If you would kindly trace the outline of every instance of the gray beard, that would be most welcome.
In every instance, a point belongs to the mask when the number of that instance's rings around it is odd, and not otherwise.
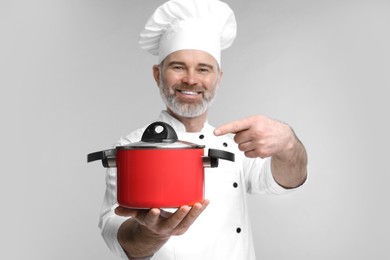
[[[160,76],[160,94],[162,99],[168,108],[174,113],[182,117],[190,118],[194,118],[199,116],[203,114],[208,111],[214,101],[216,97],[215,92],[208,96],[204,96],[200,103],[184,103],[177,99],[174,92],[170,89],[166,87],[163,81]]]

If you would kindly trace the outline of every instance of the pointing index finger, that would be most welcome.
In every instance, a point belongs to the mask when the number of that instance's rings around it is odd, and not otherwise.
[[[246,118],[246,119],[237,120],[220,126],[214,130],[214,134],[217,136],[219,136],[227,134],[235,134],[244,130],[249,129],[251,125],[250,120],[250,118]]]

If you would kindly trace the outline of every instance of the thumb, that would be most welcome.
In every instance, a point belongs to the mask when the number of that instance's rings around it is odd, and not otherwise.
[[[119,206],[115,208],[115,214],[119,216],[126,217],[133,217],[137,216],[138,212],[138,210],[134,209],[127,208]]]

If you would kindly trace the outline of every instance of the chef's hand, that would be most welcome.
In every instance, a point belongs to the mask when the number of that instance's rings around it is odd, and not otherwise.
[[[181,207],[173,213],[162,210],[164,209],[153,208],[148,210],[136,209],[131,209],[120,207],[115,208],[115,213],[120,216],[132,217],[122,224],[118,232],[118,241],[129,256],[133,257],[143,257],[153,255],[162,245],[166,243],[171,236],[180,235],[184,234],[206,208],[209,203],[208,199],[199,203],[195,203],[192,207],[186,206]]]
[[[253,116],[244,119],[235,121],[221,126],[215,129],[214,134],[217,136],[228,134],[235,134],[234,141],[238,144],[238,148],[245,153],[246,157],[254,158],[258,157],[265,158],[279,153],[291,147],[295,141],[296,138],[291,128],[287,125],[278,121],[272,120],[264,116]]]
[[[203,201],[199,203],[195,203],[192,207],[186,206],[181,207],[173,213],[166,211],[162,209],[154,208],[148,210],[132,209],[121,207],[120,206],[115,209],[115,213],[120,216],[130,216],[147,229],[151,232],[157,235],[167,236],[176,235],[181,235],[185,233],[192,224],[203,211],[209,203],[208,199]]]
[[[305,182],[307,174],[307,155],[304,146],[296,136],[293,130],[288,125],[278,121],[270,119],[264,116],[254,116],[228,123],[219,127],[214,130],[214,134],[218,136],[231,133],[235,134],[234,141],[238,144],[238,148],[245,153],[246,157],[253,158],[259,157],[261,158],[272,157],[271,163],[272,173],[275,180],[282,186],[286,188],[292,188],[300,186]]]

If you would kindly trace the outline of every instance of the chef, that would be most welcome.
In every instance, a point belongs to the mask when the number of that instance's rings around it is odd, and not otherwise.
[[[231,46],[236,35],[236,20],[233,12],[227,4],[217,0],[171,0],[158,7],[149,19],[140,35],[139,43],[141,48],[158,57],[158,62],[153,67],[153,77],[167,108],[154,121],[162,121],[172,125],[178,135],[179,139],[206,146],[205,151],[212,147],[235,153],[236,158],[235,162],[221,161],[218,168],[205,169],[205,199],[192,205],[183,205],[174,212],[156,208],[145,210],[123,208],[117,205],[116,188],[116,168],[108,168],[106,182],[107,186],[99,223],[103,238],[111,250],[123,259],[171,259],[254,260],[255,256],[246,198],[246,194],[283,194],[294,190],[305,182],[307,173],[307,158],[305,148],[288,125],[259,115],[237,120],[215,128],[208,123],[207,114],[219,88],[222,78],[221,51]],[[145,126],[118,140],[117,146],[140,141]]]

